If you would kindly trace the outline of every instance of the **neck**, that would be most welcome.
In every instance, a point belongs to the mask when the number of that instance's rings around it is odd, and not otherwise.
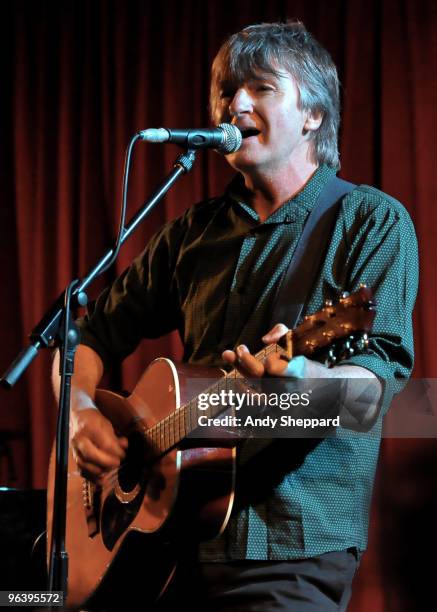
[[[263,221],[279,208],[282,204],[297,195],[306,185],[312,177],[317,169],[318,165],[311,162],[303,165],[284,168],[274,171],[269,171],[265,172],[261,171],[249,172],[239,171],[243,174],[245,181],[245,197],[257,213],[261,222]]]

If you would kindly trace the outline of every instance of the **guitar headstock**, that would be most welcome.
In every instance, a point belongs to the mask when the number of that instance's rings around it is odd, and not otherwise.
[[[357,353],[362,353],[367,351],[369,343],[368,335],[365,331],[360,333],[353,334],[348,337],[335,342],[325,349],[320,349],[320,355],[317,356],[329,367],[336,365],[336,363],[348,358]]]
[[[343,293],[336,305],[331,301],[326,301],[324,307],[316,313],[305,317],[303,322],[287,334],[286,343],[291,356],[302,355],[310,358],[329,347],[326,357],[326,365],[331,365],[358,350],[362,351],[366,349],[368,342],[367,334],[371,331],[376,312],[375,308],[376,304],[371,290],[363,285],[359,290],[352,294]]]

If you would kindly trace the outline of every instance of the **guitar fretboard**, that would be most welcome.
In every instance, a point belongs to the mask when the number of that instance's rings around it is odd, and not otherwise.
[[[177,446],[187,437],[199,428],[198,420],[200,415],[204,415],[208,418],[214,418],[218,416],[229,408],[229,406],[220,404],[216,406],[209,404],[207,409],[200,410],[198,405],[200,393],[187,403],[150,428],[145,433],[148,440],[152,445],[154,450],[159,455],[163,455],[173,448]],[[231,381],[245,378],[237,369],[233,369],[209,387],[203,390],[201,394],[216,394],[220,395],[222,390],[227,393],[231,387]],[[284,353],[284,349],[277,344],[270,344],[254,355],[257,360],[262,362],[271,354],[279,352]]]

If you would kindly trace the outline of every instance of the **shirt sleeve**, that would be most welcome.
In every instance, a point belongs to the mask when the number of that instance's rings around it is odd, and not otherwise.
[[[156,338],[177,328],[179,323],[179,314],[175,274],[175,267],[178,253],[184,234],[183,217],[165,225],[150,241],[145,249],[115,281],[101,293],[97,299],[88,306],[86,315],[77,321],[81,334],[81,342],[95,350],[104,362],[105,370],[110,365],[120,361],[133,352],[143,338]]]
[[[383,384],[383,392],[380,402],[380,410],[382,414],[386,412],[394,394],[400,392],[407,382],[414,365],[414,353],[412,319],[412,313],[417,293],[418,283],[418,252],[417,241],[413,224],[405,208],[394,199],[371,187],[363,186],[358,188],[363,197],[353,223],[346,231],[348,258],[348,285],[350,291],[356,291],[362,282],[373,290],[376,301],[376,314],[367,353],[354,355],[344,360],[341,364],[351,364],[364,367],[374,373]]]

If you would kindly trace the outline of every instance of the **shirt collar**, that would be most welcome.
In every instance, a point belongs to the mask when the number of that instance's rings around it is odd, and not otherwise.
[[[294,221],[298,217],[304,217],[314,206],[324,186],[330,178],[337,172],[332,168],[322,163],[318,168],[302,190],[292,198],[286,202],[264,221],[265,224],[272,223],[289,223]],[[247,215],[254,221],[259,222],[258,214],[255,211],[248,203],[244,201],[241,194],[244,181],[242,174],[237,174],[228,186],[226,190],[226,194],[230,199],[235,211]]]

